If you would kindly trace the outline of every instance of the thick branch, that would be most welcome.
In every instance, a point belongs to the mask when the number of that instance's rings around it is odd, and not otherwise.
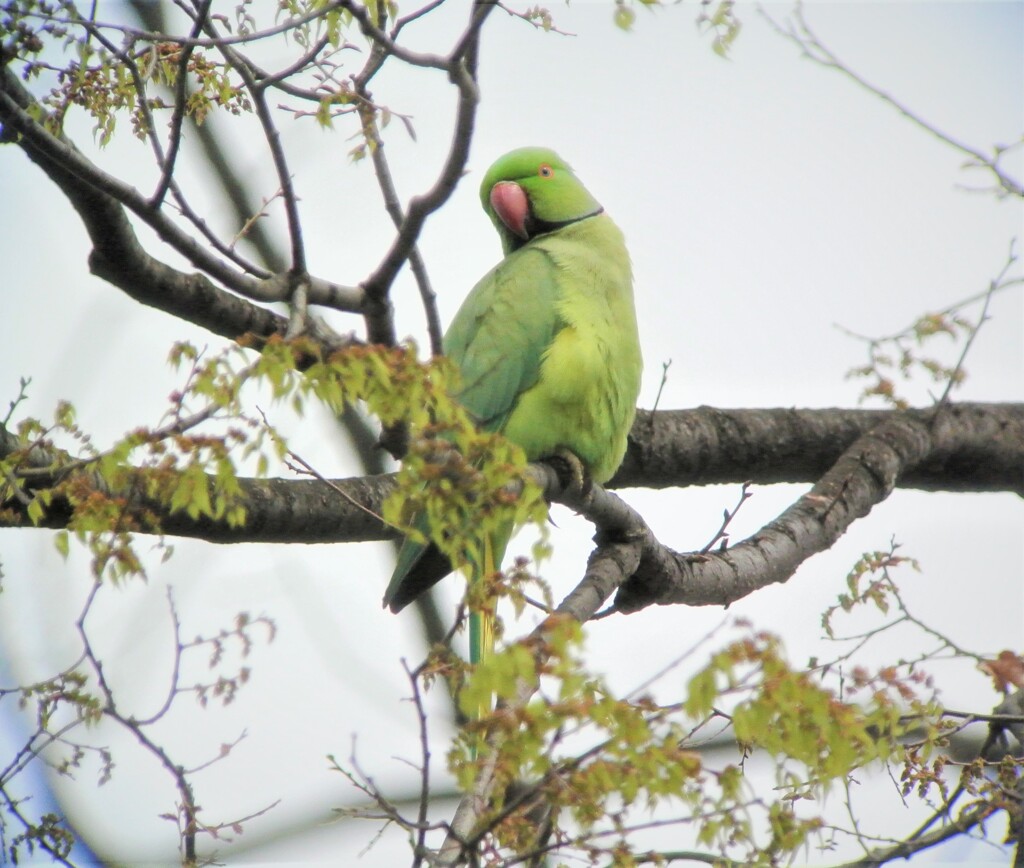
[[[633,428],[629,459],[609,487],[664,487],[717,483],[739,483],[752,479],[764,483],[798,483],[819,478],[853,444],[880,424],[897,421],[923,438],[920,446],[926,453],[898,479],[897,485],[936,491],[1008,491],[1024,494],[1024,404],[965,404],[948,407],[930,434],[927,426],[932,410],[907,411],[805,410],[721,410],[709,408],[643,414]],[[163,533],[222,543],[255,541],[311,543],[350,542],[393,538],[394,533],[375,518],[393,484],[391,476],[380,475],[330,481],[241,479],[248,517],[246,526],[234,528],[211,520],[192,520],[182,513],[163,517]],[[628,574],[624,563],[639,556],[630,535],[645,532],[642,520],[615,496],[596,486],[587,504],[565,500],[594,520],[610,543],[595,552],[604,569],[613,569],[602,602]],[[25,481],[28,491],[52,486],[67,457],[37,449],[29,463],[54,472]],[[708,565],[690,564],[686,567],[710,578],[693,586],[724,581],[717,570],[732,574],[715,555]],[[0,526],[30,525],[23,505],[13,501],[0,505],[7,513]],[[41,525],[50,528],[65,527],[71,506],[55,501]],[[0,428],[0,460],[22,447],[14,436]],[[545,485],[554,498],[562,497],[554,476]],[[726,599],[685,599],[678,602],[725,604]],[[737,546],[727,552],[730,557],[743,551]],[[614,568],[615,561],[625,559],[621,568]]]
[[[624,462],[607,487],[615,489],[629,487],[661,488],[749,481],[759,484],[816,482],[834,463],[840,454],[860,436],[894,415],[892,410],[826,409],[722,409],[702,407],[690,410],[638,412]],[[943,414],[943,431],[956,430],[935,442],[927,460],[906,469],[899,481],[899,487],[932,491],[1012,491],[1024,496],[1024,420],[1020,404],[952,404]],[[908,417],[922,422],[931,417],[932,409],[907,410]]]
[[[772,583],[785,582],[808,557],[830,548],[855,520],[865,515],[891,493],[904,473],[949,465],[957,467],[978,461],[979,439],[990,439],[1015,457],[1008,468],[1007,490],[1024,492],[1024,408],[1014,404],[1015,409],[991,426],[977,413],[977,407],[945,407],[935,417],[934,410],[895,414],[855,440],[810,490],[773,521],[749,538],[725,551],[704,555],[676,554],[668,570],[661,545],[648,539],[650,531],[638,529],[644,551],[639,569],[620,590],[614,608],[627,613],[652,604],[726,605]]]
[[[263,338],[285,333],[287,320],[274,312],[224,290],[203,274],[182,272],[151,256],[140,243],[124,208],[117,200],[93,186],[37,148],[27,138],[18,142],[29,158],[38,165],[58,187],[78,213],[93,245],[89,260],[90,271],[141,303],[163,311],[229,339],[248,333]],[[328,347],[341,345],[345,340],[317,321],[311,333]],[[68,142],[61,145],[76,153],[73,146]],[[0,120],[7,121],[0,106]],[[5,79],[11,72],[4,70]]]
[[[387,539],[398,535],[378,518],[383,501],[394,485],[392,475],[376,475],[324,483],[318,480],[242,479],[241,484],[247,515],[244,527],[232,528],[225,522],[203,517],[193,519],[183,512],[168,514],[160,505],[140,499],[136,494],[142,487],[135,478],[129,478],[121,489],[113,490],[89,468],[63,472],[60,468],[69,461],[59,450],[36,446],[20,459],[19,469],[29,468],[47,472],[22,480],[25,492],[29,494],[71,478],[83,491],[96,490],[110,496],[126,498],[128,517],[140,532],[155,532],[221,543],[254,542],[305,543],[328,542],[354,542]],[[74,507],[65,497],[55,497],[39,526],[52,529],[66,528]],[[14,499],[0,503],[0,526],[32,526],[24,505]],[[0,424],[0,461],[25,445]],[[155,513],[160,516],[159,527],[151,527],[145,515]]]

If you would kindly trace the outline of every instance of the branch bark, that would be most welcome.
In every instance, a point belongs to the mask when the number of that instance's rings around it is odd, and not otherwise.
[[[954,406],[933,410],[897,413],[855,439],[812,487],[776,519],[744,541],[724,551],[706,555],[675,555],[674,562],[647,553],[660,547],[644,538],[640,566],[618,593],[614,608],[627,613],[652,604],[726,605],[770,584],[786,581],[807,557],[831,547],[855,520],[866,515],[896,487],[900,479],[913,470],[927,476],[945,465],[955,469],[961,485],[963,466],[985,467],[979,450],[984,440],[1006,449],[1006,489],[1024,495],[1024,419],[1019,408],[1000,421],[978,414],[975,407]]]
[[[1024,496],[1024,404],[965,404],[948,406],[932,425],[932,409],[901,412],[829,409],[800,410],[786,409],[728,410],[708,408],[640,413],[634,426],[626,462],[607,487],[667,488],[698,484],[755,482],[763,484],[821,481],[792,508],[822,515],[833,533],[837,515],[869,508],[895,486],[933,491],[1010,491]],[[249,519],[242,528],[207,519],[193,520],[183,514],[163,515],[162,532],[219,543],[262,541],[283,543],[346,542],[390,539],[396,535],[377,518],[394,481],[389,474],[323,481],[299,479],[241,479]],[[585,504],[562,493],[557,477],[538,470],[549,494],[580,510],[618,544],[643,528],[618,498],[596,485]],[[25,481],[28,492],[53,486],[70,460],[56,451],[37,449],[27,457],[28,465],[52,471]],[[0,505],[6,512],[0,526],[31,525],[23,504],[13,500]],[[55,500],[40,526],[51,528],[65,527],[71,506]],[[0,427],[0,460],[25,447],[14,435]],[[873,473],[886,481],[854,499],[852,486]],[[707,561],[720,567],[688,565],[688,570],[733,572],[713,555]],[[857,449],[838,471],[833,465],[855,445]],[[723,582],[717,573],[691,587]],[[91,484],[88,469],[75,471]],[[717,598],[705,602],[725,604],[729,599]],[[737,545],[726,554],[741,555]]]
[[[623,464],[607,487],[616,489],[627,487],[662,488],[750,481],[759,484],[811,482],[817,480],[855,439],[893,416],[895,411],[851,409],[724,409],[702,407],[691,410],[638,411]],[[952,404],[943,412],[941,432],[926,460],[905,469],[899,487],[931,491],[1013,491],[1024,496],[1024,434],[1017,404]],[[926,421],[932,409],[907,410],[908,418]],[[959,430],[955,437],[948,431],[951,425]]]

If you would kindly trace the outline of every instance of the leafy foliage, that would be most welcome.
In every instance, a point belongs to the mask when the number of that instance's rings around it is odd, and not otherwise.
[[[196,10],[190,34],[158,34],[87,18],[68,0],[7,0],[0,13],[3,65],[19,64],[23,79],[50,87],[26,112],[56,136],[73,110],[88,114],[98,143],[105,146],[125,120],[156,154],[158,192],[144,202],[109,195],[168,241],[180,223],[192,234],[175,248],[238,295],[289,303],[288,339],[263,335],[209,356],[184,342],[170,353],[185,380],[157,425],[137,427],[103,449],[92,442],[69,402],[56,406],[51,422],[26,418],[12,424],[18,398],[0,427],[0,500],[3,524],[59,525],[53,544],[68,559],[76,540],[91,556],[92,587],[76,625],[82,653],[69,667],[28,684],[0,688],[0,699],[16,702],[32,721],[30,740],[0,775],[0,806],[24,831],[5,840],[12,862],[41,850],[62,860],[74,841],[62,819],[46,811],[33,818],[9,786],[19,771],[38,758],[66,777],[93,765],[100,785],[116,770],[113,754],[76,734],[113,724],[127,731],[175,781],[176,810],[161,815],[179,829],[184,863],[196,863],[196,835],[239,834],[247,817],[225,823],[205,821],[188,770],[157,741],[153,729],[183,693],[202,707],[231,704],[254,675],[250,655],[259,640],[274,640],[275,623],[265,615],[238,614],[232,624],[187,641],[169,595],[176,664],[164,705],[145,720],[124,709],[92,644],[88,616],[100,589],[147,573],[138,535],[156,534],[163,557],[173,554],[161,537],[168,519],[178,516],[240,528],[249,519],[240,474],[248,467],[262,478],[290,458],[286,440],[255,407],[262,396],[302,416],[314,403],[339,416],[357,405],[388,428],[408,427],[411,444],[383,518],[413,536],[424,514],[439,546],[456,564],[482,560],[479,545],[490,529],[533,522],[542,533],[534,560],[546,553],[546,504],[525,476],[522,452],[498,436],[481,434],[450,397],[456,374],[443,359],[421,364],[414,346],[329,344],[304,336],[318,333],[302,293],[315,283],[305,272],[296,196],[268,109],[268,90],[306,107],[285,109],[327,127],[351,115],[352,160],[371,156],[387,209],[399,230],[387,276],[347,293],[332,285],[334,307],[366,317],[370,333],[389,335],[389,281],[413,252],[423,215],[442,204],[464,170],[476,99],[475,18],[447,56],[411,51],[397,36],[435,3],[401,18],[397,4],[282,0],[271,12],[243,1],[230,14]],[[795,665],[776,636],[743,623],[661,704],[649,695],[619,695],[588,665],[581,625],[554,614],[549,591],[522,563],[473,587],[463,609],[492,611],[509,599],[517,615],[538,604],[549,616],[529,638],[510,642],[474,669],[440,644],[411,678],[422,729],[424,784],[416,818],[405,817],[366,777],[346,772],[389,821],[402,825],[422,858],[431,784],[422,688],[447,678],[464,713],[497,695],[498,708],[461,728],[447,758],[451,776],[484,804],[463,845],[489,864],[518,864],[551,850],[595,864],[631,865],[670,858],[642,848],[640,833],[658,824],[688,831],[711,856],[756,865],[780,865],[833,835],[819,806],[837,791],[847,795],[858,771],[883,765],[899,767],[899,791],[941,804],[932,821],[952,819],[958,797],[970,795],[959,818],[1019,808],[1021,761],[1008,755],[956,764],[946,742],[971,720],[941,707],[924,663],[943,655],[974,661],[999,693],[1022,687],[1024,665],[1014,649],[989,659],[960,648],[909,612],[893,572],[916,561],[889,550],[866,553],[849,573],[846,589],[821,618],[827,637],[850,648],[829,661]],[[215,111],[257,114],[276,165],[280,199],[288,215],[293,265],[281,275],[247,261],[193,213],[172,179],[184,120],[200,125]],[[412,136],[411,117],[373,101],[368,83],[390,57],[444,74],[459,90],[463,123],[437,186],[404,210],[390,180],[379,134],[397,116]],[[894,336],[869,339],[869,362],[850,374],[870,380],[863,395],[907,407],[896,381],[926,376],[950,389],[964,379],[963,365],[923,351],[945,337],[968,347],[986,315],[971,323],[962,310],[982,296],[925,316]],[[909,624],[935,639],[935,651],[874,669],[855,662],[855,654],[882,632]],[[697,20],[717,55],[726,56],[741,30],[732,0],[704,1]],[[240,52],[272,35],[282,35],[300,49],[290,66],[271,74]],[[628,31],[654,0],[615,0],[613,22]],[[722,760],[706,755],[702,739],[715,726],[729,727],[731,752]],[[756,792],[745,771],[748,760],[765,761],[774,769],[775,790]],[[537,5],[511,15],[543,31],[561,33],[550,10]],[[234,283],[193,252],[205,243],[239,270]],[[835,624],[857,616],[883,619],[865,632],[842,636]],[[206,673],[185,683],[178,664],[199,657]],[[340,58],[358,48],[367,65],[352,75]],[[429,315],[434,293],[418,275]],[[158,221],[170,190],[174,214]],[[866,841],[855,821],[841,833]],[[97,172],[98,194],[115,186]],[[235,742],[224,745],[214,762],[230,754]],[[526,596],[538,583],[543,603]],[[261,216],[247,215],[240,236]]]
[[[952,806],[963,793],[970,796],[957,815],[971,824],[980,813],[1014,808],[1012,793],[1024,771],[1022,759],[979,760],[962,765],[954,789],[946,746],[960,726],[941,705],[931,679],[914,659],[870,670],[862,665],[843,667],[853,652],[800,668],[787,659],[780,638],[737,620],[738,637],[721,646],[688,680],[677,702],[657,703],[647,694],[618,695],[587,666],[583,630],[575,620],[552,614],[529,638],[509,643],[473,668],[442,648],[412,675],[428,686],[438,674],[450,680],[464,710],[479,708],[484,697],[498,696],[497,709],[464,725],[448,757],[449,770],[468,794],[487,779],[492,796],[464,843],[499,866],[551,850],[589,864],[635,865],[654,858],[638,837],[656,815],[655,827],[693,826],[697,843],[731,864],[774,865],[810,848],[831,848],[838,834],[869,841],[871,835],[857,825],[845,831],[824,816],[825,800],[837,791],[847,800],[858,770],[896,765],[902,794]],[[821,618],[829,637],[841,642],[833,621],[868,607],[884,618],[899,610],[898,624],[919,623],[907,610],[890,571],[908,565],[919,570],[916,560],[899,554],[895,542],[886,550],[866,553],[849,572],[847,592]],[[735,760],[717,764],[701,750],[703,733],[716,723],[729,725],[739,751]],[[771,794],[753,789],[744,769],[752,757],[773,766],[776,784]],[[372,782],[335,765],[379,804],[391,804]],[[857,649],[895,624],[888,622],[852,639]],[[417,823],[391,808],[389,818],[413,832]],[[955,647],[944,637],[940,649]],[[1017,670],[1000,662],[998,671]]]
[[[819,802],[858,769],[893,758],[906,727],[886,689],[876,690],[865,707],[844,703],[811,672],[796,670],[786,660],[777,636],[750,631],[712,655],[710,662],[689,680],[682,702],[659,706],[649,696],[619,697],[586,668],[581,627],[572,619],[551,617],[532,639],[509,644],[467,674],[457,666],[435,662],[433,669],[467,678],[459,702],[475,709],[480,697],[497,694],[500,706],[490,715],[467,724],[449,758],[450,769],[468,792],[482,773],[495,775],[497,796],[481,820],[473,839],[491,840],[496,865],[538,847],[537,805],[550,808],[551,847],[577,852],[591,864],[611,857],[614,864],[628,865],[644,854],[628,839],[629,830],[643,828],[643,814],[656,809],[672,823],[696,823],[698,842],[750,865],[769,864],[807,845],[811,836],[825,829],[822,816],[799,816],[793,807],[798,800]],[[739,761],[714,768],[700,753],[698,733],[716,719],[730,721],[740,746]],[[778,788],[774,799],[751,791],[742,771],[748,755],[762,752],[776,764]],[[613,847],[597,843],[615,837]]]
[[[498,435],[482,434],[449,395],[454,372],[444,358],[421,365],[412,346],[391,348],[354,346],[324,358],[315,342],[269,340],[254,361],[245,348],[230,348],[206,360],[192,344],[177,344],[169,355],[173,366],[191,365],[184,388],[172,394],[172,406],[157,428],[137,428],[103,452],[76,426],[74,408],[62,403],[49,426],[27,418],[16,427],[22,446],[0,462],[0,500],[24,499],[29,517],[37,525],[55,502],[70,510],[66,528],[93,553],[93,575],[116,580],[145,572],[132,546],[135,532],[161,533],[161,514],[185,513],[237,526],[245,522],[246,512],[238,475],[238,463],[254,461],[258,474],[266,475],[272,459],[280,462],[287,452],[283,439],[264,418],[249,414],[242,390],[265,387],[275,402],[283,402],[301,416],[311,399],[337,413],[358,401],[386,425],[407,424],[414,436],[395,491],[386,504],[384,519],[415,534],[414,517],[425,512],[443,550],[458,564],[479,556],[479,529],[532,521],[542,528],[547,509],[538,488],[524,479],[525,459],[521,451]],[[62,436],[78,444],[78,455],[72,455],[56,442]],[[69,536],[65,532],[56,537],[57,548],[66,556]],[[220,429],[210,433],[198,429],[216,423]]]
[[[906,382],[914,380],[918,372],[923,372],[931,382],[961,384],[965,377],[965,372],[957,367],[943,362],[935,356],[920,355],[921,348],[942,334],[952,341],[962,340],[974,332],[976,325],[961,316],[942,314],[927,314],[919,319],[903,332],[886,338],[869,340],[869,361],[862,366],[852,368],[847,374],[847,378],[860,378],[872,380],[865,387],[861,395],[861,401],[876,397],[893,406],[904,409],[910,406],[910,401],[900,395],[896,379]]]
[[[7,854],[14,865],[20,864],[22,855],[34,856],[37,849],[41,849],[55,858],[63,859],[70,855],[74,840],[74,834],[63,825],[62,818],[48,811],[42,816],[38,822],[12,838],[7,849]]]
[[[708,10],[712,5],[712,0],[703,0],[701,13],[698,19],[698,25],[705,28],[712,34],[712,50],[719,56],[724,58],[728,56],[729,51],[739,35],[742,25],[735,13],[735,5],[734,0],[719,0],[709,12]]]

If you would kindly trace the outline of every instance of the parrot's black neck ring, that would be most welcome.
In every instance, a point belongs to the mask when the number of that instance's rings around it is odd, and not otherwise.
[[[562,221],[555,222],[539,220],[534,218],[529,223],[529,234],[531,238],[535,236],[552,232],[589,218],[600,215],[604,212],[604,208],[600,205],[597,209],[583,215]]]

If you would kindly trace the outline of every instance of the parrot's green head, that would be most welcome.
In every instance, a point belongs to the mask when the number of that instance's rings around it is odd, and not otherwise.
[[[496,160],[484,177],[480,190],[482,204],[498,231],[506,255],[527,243],[533,238],[601,213],[603,209],[573,173],[571,168],[552,150],[527,146],[513,151]]]

